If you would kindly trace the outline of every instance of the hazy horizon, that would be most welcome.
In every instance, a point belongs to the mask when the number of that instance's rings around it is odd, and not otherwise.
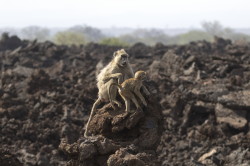
[[[101,28],[151,28],[171,29],[194,28],[201,28],[201,23],[205,21],[219,21],[223,26],[233,28],[250,28],[250,22],[248,21],[250,13],[249,6],[250,6],[250,2],[245,0],[241,0],[230,2],[223,0],[218,1],[212,0],[179,0],[171,1],[157,0],[151,1],[133,0],[108,0],[104,1],[98,0],[85,1],[79,0],[55,0],[51,1],[47,0],[39,0],[35,1],[29,0],[24,0],[20,1],[16,0],[0,0],[0,28],[20,28],[34,25],[49,28],[65,28],[77,25],[86,25]]]

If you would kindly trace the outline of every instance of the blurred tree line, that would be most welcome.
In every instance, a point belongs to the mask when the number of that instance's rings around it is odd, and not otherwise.
[[[47,28],[40,27],[36,26],[32,26],[23,28],[17,32],[12,29],[13,33],[18,35],[19,37],[23,39],[43,41],[49,40],[54,42],[60,45],[80,45],[92,42],[108,45],[123,46],[129,46],[134,44],[140,42],[144,43],[148,45],[154,45],[159,42],[167,45],[172,44],[186,44],[192,41],[203,40],[212,41],[214,36],[222,37],[226,39],[230,39],[234,41],[242,40],[240,41],[250,42],[250,36],[245,34],[235,32],[235,31],[230,28],[222,26],[219,22],[216,21],[212,22],[202,22],[202,29],[194,30],[189,31],[189,32],[172,36],[167,35],[163,30],[157,29],[137,29],[130,33],[121,35],[116,37],[104,35],[100,29],[84,25],[78,25],[67,29],[62,31],[52,32]]]

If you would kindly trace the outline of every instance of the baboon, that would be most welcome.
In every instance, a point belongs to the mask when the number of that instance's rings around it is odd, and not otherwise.
[[[110,89],[111,91],[112,86],[115,86],[119,88],[118,92],[125,102],[126,107],[126,111],[127,113],[130,112],[130,100],[132,100],[135,105],[136,105],[137,109],[141,109],[141,108],[135,96],[136,95],[146,107],[147,105],[147,104],[144,97],[143,96],[140,91],[140,90],[142,87],[148,96],[149,92],[146,87],[142,84],[142,82],[146,77],[146,72],[142,71],[137,71],[134,78],[132,78],[125,80],[122,84],[116,83],[115,82],[111,84]],[[110,97],[110,101],[112,106],[114,107],[113,105],[113,101],[111,97],[111,95]],[[109,90],[109,94],[110,96],[111,94]]]
[[[90,116],[86,125],[86,129],[84,135],[85,137],[89,136],[88,130],[88,126],[97,109],[97,106],[101,104],[102,102],[106,102],[110,99],[120,107],[121,107],[121,103],[116,100],[117,91],[117,87],[113,86],[114,87],[109,88],[114,81],[117,82],[117,79],[119,84],[126,80],[126,79],[134,77],[134,73],[130,65],[129,60],[128,61],[129,56],[124,49],[122,49],[115,52],[114,52],[112,61],[105,67],[103,68],[97,77],[97,86],[99,91],[98,94],[98,98],[93,105],[92,109],[91,110]],[[110,89],[110,98],[108,92]]]

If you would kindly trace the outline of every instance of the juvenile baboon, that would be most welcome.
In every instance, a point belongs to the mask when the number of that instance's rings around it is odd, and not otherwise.
[[[148,96],[149,92],[146,88],[142,83],[142,82],[146,77],[146,72],[142,71],[137,71],[134,78],[132,78],[125,80],[122,84],[116,83],[115,82],[111,84],[110,89],[111,91],[112,86],[115,86],[119,88],[118,92],[125,102],[126,108],[126,112],[129,112],[130,110],[130,100],[132,100],[135,105],[136,105],[137,109],[141,109],[141,108],[135,96],[136,95],[142,102],[146,107],[147,105],[147,104],[144,97],[143,96],[140,91],[140,90],[142,87]],[[111,97],[110,100],[110,101],[113,107],[113,101]],[[110,93],[109,93],[110,95],[112,94]]]
[[[97,86],[99,91],[98,94],[98,98],[93,105],[90,115],[90,116],[86,125],[86,129],[84,135],[85,137],[89,136],[88,130],[88,126],[97,109],[97,106],[101,104],[102,102],[106,102],[109,101],[109,98],[120,107],[121,107],[121,103],[116,100],[117,91],[117,87],[114,86],[110,88],[110,85],[118,80],[118,83],[122,83],[126,79],[134,77],[134,73],[129,63],[128,56],[129,58],[129,56],[124,49],[122,49],[115,52],[114,52],[112,61],[105,67],[103,68],[97,77]],[[110,98],[108,92],[110,89]]]

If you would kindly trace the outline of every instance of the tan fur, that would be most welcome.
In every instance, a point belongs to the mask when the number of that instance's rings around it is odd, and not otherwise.
[[[88,135],[88,126],[97,109],[97,106],[101,104],[102,102],[106,102],[109,101],[109,97],[108,93],[109,89],[110,89],[110,97],[120,108],[121,104],[121,103],[116,100],[117,91],[117,87],[114,86],[110,88],[110,86],[113,83],[118,81],[118,83],[122,83],[126,79],[134,77],[134,73],[129,63],[128,58],[129,55],[126,53],[124,49],[122,49],[115,52],[114,53],[112,61],[105,67],[101,70],[100,74],[97,77],[97,86],[99,91],[98,94],[98,98],[93,105],[90,116],[86,125],[86,129],[84,135],[86,138]]]
[[[141,109],[141,108],[135,96],[136,95],[146,107],[147,105],[146,101],[145,99],[141,93],[140,90],[143,86],[144,87],[144,91],[146,91],[146,94],[149,94],[148,90],[146,88],[142,83],[143,79],[147,78],[146,77],[146,72],[142,71],[137,71],[134,78],[132,78],[125,80],[122,84],[112,83],[110,87],[111,89],[113,84],[114,85],[119,88],[119,93],[125,102],[126,108],[126,112],[129,112],[130,110],[130,100],[132,100],[135,105],[136,105],[137,109]],[[110,97],[110,101],[113,106],[113,102],[111,98]]]

